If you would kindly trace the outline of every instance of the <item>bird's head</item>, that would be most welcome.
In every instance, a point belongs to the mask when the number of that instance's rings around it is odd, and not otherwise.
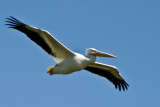
[[[107,57],[116,58],[118,57],[104,52],[99,51],[93,48],[89,48],[87,49],[86,50],[86,55],[98,56],[103,57]]]

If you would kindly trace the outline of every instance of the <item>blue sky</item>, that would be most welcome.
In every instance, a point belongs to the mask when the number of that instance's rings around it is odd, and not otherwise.
[[[159,107],[160,105],[159,101],[160,97],[160,86],[159,82],[160,68],[159,62],[160,58],[160,0],[80,0],[47,0],[43,1],[39,0],[28,0],[24,1],[20,0],[4,0],[0,4],[1,15],[0,16],[0,30],[1,28],[0,37],[0,47],[1,51],[0,56],[0,63],[1,67],[0,74],[0,106],[3,107],[80,107],[133,107],[137,106],[146,107]],[[49,76],[46,72],[48,67],[56,64],[50,56],[22,33],[13,29],[10,29],[5,26],[5,17],[13,16],[26,24],[49,31],[53,35],[62,43],[67,47],[73,51],[85,54],[85,48],[94,48],[118,56],[118,59],[100,58],[99,57],[98,62],[116,66],[124,78],[130,86],[128,90],[124,92],[120,92],[114,88],[114,86],[106,79],[91,73],[83,70],[69,75],[57,75]]]

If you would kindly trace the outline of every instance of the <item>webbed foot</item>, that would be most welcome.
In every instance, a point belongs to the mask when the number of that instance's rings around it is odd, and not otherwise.
[[[52,66],[53,67],[48,67],[47,72],[48,73],[51,75],[53,75],[53,73],[54,67]]]

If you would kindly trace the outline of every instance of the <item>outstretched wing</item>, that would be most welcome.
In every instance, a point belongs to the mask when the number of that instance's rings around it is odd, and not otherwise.
[[[11,16],[9,17],[11,18],[6,18],[7,20],[7,24],[5,25],[9,25],[9,28],[13,28],[20,31],[24,33],[32,40],[36,43],[42,48],[49,54],[53,56],[55,58],[56,62],[59,62],[75,54],[63,45],[50,34],[49,32],[39,29],[36,28],[25,24],[21,22],[15,18]]]
[[[121,92],[121,89],[122,87],[123,91],[127,90],[129,86],[122,77],[119,73],[117,69],[118,68],[116,68],[112,66],[107,65],[95,62],[95,63],[92,64],[87,66],[85,69],[86,70],[87,70],[93,73],[97,74],[106,78],[114,84],[116,89],[117,89],[117,86]]]

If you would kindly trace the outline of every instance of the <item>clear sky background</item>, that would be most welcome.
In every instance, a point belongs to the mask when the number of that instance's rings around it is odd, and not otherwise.
[[[0,68],[0,107],[160,107],[160,60],[160,0],[42,0],[1,0],[0,7]],[[5,18],[10,16],[13,16],[26,24],[49,31],[53,35],[62,43],[71,50],[85,55],[85,48],[93,48],[119,56],[115,59],[103,58],[99,58],[98,62],[116,66],[126,81],[130,86],[128,90],[124,92],[120,92],[115,89],[114,85],[104,78],[86,71],[84,70],[68,75],[55,75],[51,76],[47,74],[47,67],[52,66],[56,64],[52,58],[46,52],[20,32],[13,29],[10,29],[5,26]]]

